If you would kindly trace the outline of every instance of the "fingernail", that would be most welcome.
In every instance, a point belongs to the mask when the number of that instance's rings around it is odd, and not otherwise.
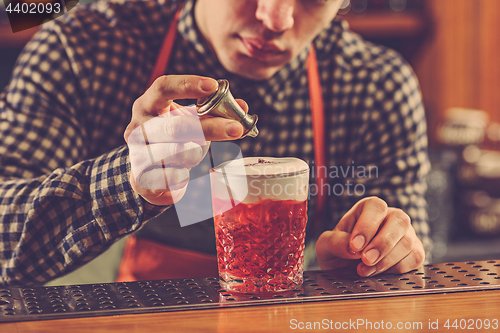
[[[373,275],[376,271],[376,268],[372,266],[366,266],[361,268],[362,271],[365,276],[369,276]]]
[[[218,84],[214,79],[204,79],[200,81],[199,86],[203,91],[209,92],[214,90],[217,88]]]
[[[242,125],[236,121],[235,121],[228,123],[226,126],[226,134],[230,137],[237,137],[241,136],[242,130]]]
[[[375,263],[379,256],[380,256],[380,252],[376,249],[371,249],[365,253],[365,256],[369,263],[371,264]]]
[[[358,235],[353,239],[352,244],[355,249],[360,250],[362,249],[365,242],[365,240],[364,236],[360,235]]]

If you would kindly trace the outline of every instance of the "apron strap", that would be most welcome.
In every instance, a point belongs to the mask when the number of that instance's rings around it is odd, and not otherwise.
[[[314,155],[315,163],[313,167],[316,185],[318,186],[316,208],[313,220],[310,224],[310,231],[314,235],[320,228],[324,217],[326,206],[326,194],[324,190],[324,186],[327,182],[326,175],[327,177],[326,159],[327,153],[325,149],[325,124],[324,105],[322,93],[322,88],[319,73],[317,58],[314,46],[311,46],[307,59],[307,68],[309,88],[309,93],[312,118],[314,149]]]
[[[165,37],[154,67],[149,79],[148,89],[154,81],[160,76],[165,74],[169,61],[177,33],[177,23],[181,12],[180,8],[176,13],[169,27],[169,29]]]

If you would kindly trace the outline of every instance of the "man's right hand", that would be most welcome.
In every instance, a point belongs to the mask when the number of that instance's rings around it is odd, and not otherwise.
[[[194,107],[187,108],[174,103],[174,99],[196,99],[206,97],[214,93],[218,85],[216,80],[204,77],[188,75],[158,77],[144,94],[135,101],[132,110],[132,118],[124,133],[124,137],[129,149],[130,160],[132,169],[130,176],[131,187],[149,203],[156,205],[166,205],[173,204],[180,200],[185,193],[189,179],[189,170],[201,162],[208,150],[210,141],[221,141],[239,139],[243,134],[244,130],[242,125],[236,121],[222,118],[210,117],[199,118]],[[244,101],[238,100],[239,105],[247,112],[248,107]]]

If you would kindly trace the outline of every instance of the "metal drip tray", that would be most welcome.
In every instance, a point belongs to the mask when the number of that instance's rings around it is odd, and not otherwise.
[[[216,277],[167,280],[44,287],[16,288],[0,288],[0,322],[7,322],[102,316],[109,315],[146,313],[257,305],[280,303],[297,303],[313,301],[325,301],[342,299],[413,295],[432,293],[443,293],[495,289],[500,289],[500,260],[448,263],[428,265],[405,274],[385,274],[367,278],[360,278],[355,271],[346,269],[331,271],[309,271],[304,273],[304,284],[300,289],[274,294],[233,294],[221,289]]]

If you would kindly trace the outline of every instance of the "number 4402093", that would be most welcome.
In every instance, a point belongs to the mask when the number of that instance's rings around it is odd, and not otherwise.
[[[57,14],[61,12],[61,4],[57,2],[53,3],[47,2],[49,3],[21,3],[17,2],[14,6],[11,1],[6,8],[6,12],[11,13],[35,14],[53,14],[51,13]]]
[[[449,319],[445,321],[444,327],[448,329],[461,329],[459,330],[468,329],[480,330],[483,329],[491,329],[495,330],[499,328],[498,319],[491,319],[493,320],[487,319],[455,319],[453,322]]]

